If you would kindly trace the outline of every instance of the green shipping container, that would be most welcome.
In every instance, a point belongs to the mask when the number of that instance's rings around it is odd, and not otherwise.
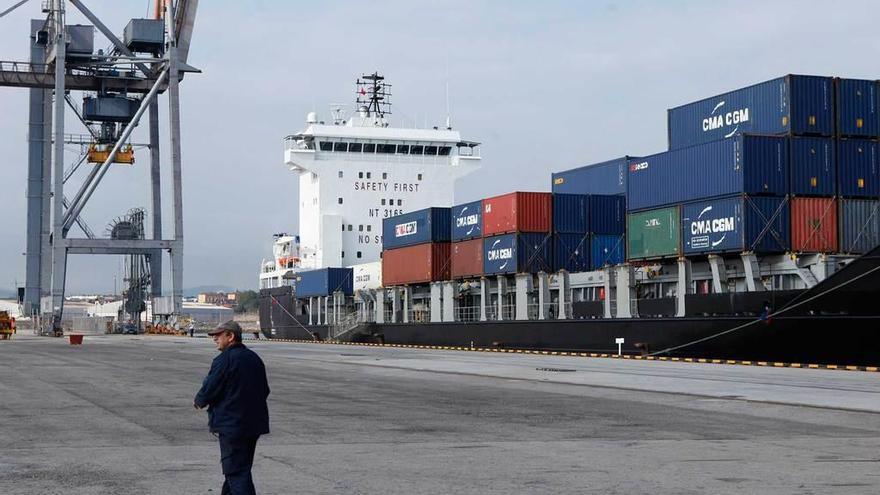
[[[674,257],[680,256],[681,242],[681,233],[679,207],[675,206],[627,214],[627,260],[640,260]]]

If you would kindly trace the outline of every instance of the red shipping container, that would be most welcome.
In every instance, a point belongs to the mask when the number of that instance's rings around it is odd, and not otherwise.
[[[837,202],[835,198],[829,198],[795,197],[790,200],[791,208],[792,250],[796,252],[810,252],[833,253],[838,252],[838,213]]]
[[[384,286],[390,286],[423,283],[435,281],[449,280],[451,263],[450,256],[450,243],[427,243],[383,251],[382,258],[382,280]]]
[[[452,256],[451,274],[453,279],[482,275],[483,271],[483,239],[479,238],[470,240],[451,243]]]
[[[552,197],[550,193],[525,192],[514,192],[483,200],[483,235],[487,236],[515,232],[528,232],[545,233],[550,231],[551,225]]]

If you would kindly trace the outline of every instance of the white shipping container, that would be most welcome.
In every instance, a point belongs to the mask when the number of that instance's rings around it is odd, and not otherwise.
[[[381,288],[382,284],[382,261],[366,263],[351,266],[353,273],[353,291]]]

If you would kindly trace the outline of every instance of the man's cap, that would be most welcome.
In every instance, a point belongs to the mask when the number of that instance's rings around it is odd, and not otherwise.
[[[241,337],[242,330],[239,324],[232,320],[230,320],[220,324],[214,329],[208,332],[208,335],[211,336],[227,331],[231,332],[237,337]]]

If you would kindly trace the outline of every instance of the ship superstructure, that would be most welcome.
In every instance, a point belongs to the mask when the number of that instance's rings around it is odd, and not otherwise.
[[[372,73],[357,80],[357,110],[348,116],[338,107],[329,123],[319,119],[315,111],[308,114],[305,129],[284,139],[284,162],[299,177],[299,244],[288,248],[299,252],[298,261],[281,263],[277,252],[274,260],[263,262],[260,275],[260,288],[270,288],[285,285],[285,275],[290,278],[292,272],[327,267],[345,267],[379,261],[382,249],[382,219],[431,206],[453,206],[455,181],[480,167],[479,143],[462,139],[460,133],[449,125],[426,129],[394,127],[389,123],[391,88],[380,74]],[[275,242],[296,244],[296,238],[279,240]]]

